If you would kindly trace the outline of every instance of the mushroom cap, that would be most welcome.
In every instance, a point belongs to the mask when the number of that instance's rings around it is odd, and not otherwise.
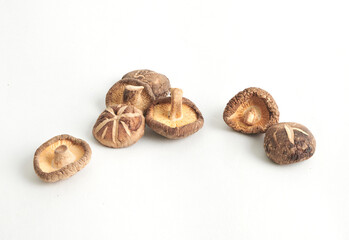
[[[223,118],[226,124],[235,130],[247,134],[251,134],[264,133],[272,125],[277,123],[279,119],[279,114],[278,107],[275,101],[271,95],[264,90],[259,88],[251,87],[244,90],[240,92],[231,99],[227,104],[223,114]],[[246,123],[246,115],[252,110],[256,117],[252,120],[250,125]]]
[[[314,154],[316,146],[316,142],[314,137],[307,127],[297,123],[287,122],[285,123],[279,123],[272,126],[268,129],[265,135],[264,142],[264,148],[267,155],[269,159],[278,164],[287,164],[299,162],[310,158]]]
[[[114,105],[123,104],[123,96],[126,85],[142,86],[144,87],[143,91],[141,93],[141,101],[138,102],[135,106],[143,112],[147,109],[156,98],[150,85],[147,83],[143,81],[137,79],[127,78],[123,78],[123,79],[117,82],[111,87],[107,93],[106,98],[106,106],[109,107]]]
[[[139,109],[130,105],[118,104],[118,105],[107,107],[106,110],[101,113],[96,122],[93,128],[93,134],[96,139],[103,145],[113,148],[120,148],[129,146],[135,143],[144,135],[145,121],[143,114]]]
[[[35,172],[43,181],[48,182],[54,182],[65,179],[70,177],[79,171],[83,168],[89,163],[91,156],[91,149],[88,143],[81,139],[76,138],[66,134],[62,134],[52,138],[44,143],[36,150],[33,163]],[[54,158],[55,150],[59,147],[65,145],[69,149],[73,156],[73,162],[70,163],[58,169],[52,166],[52,162]]]
[[[155,97],[158,98],[162,97],[166,97],[169,93],[171,87],[170,84],[169,80],[165,75],[146,69],[140,69],[142,70],[138,70],[132,71],[126,74],[122,77],[122,79],[127,78],[136,79],[148,84],[151,88]]]
[[[147,125],[151,128],[157,133],[161,135],[170,139],[178,139],[186,137],[193,134],[202,128],[204,121],[202,114],[192,101],[186,98],[182,97],[183,118],[179,120],[175,121],[169,120],[168,115],[170,111],[171,107],[171,97],[167,97],[156,100],[149,108],[146,114],[146,121]]]

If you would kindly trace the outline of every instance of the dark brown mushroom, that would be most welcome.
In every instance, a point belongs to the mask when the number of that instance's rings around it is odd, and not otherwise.
[[[156,100],[149,108],[146,115],[146,122],[149,127],[159,134],[170,139],[178,139],[186,137],[196,132],[202,128],[204,121],[203,117],[201,113],[194,103],[187,99],[182,97],[183,93],[181,89],[175,88],[171,88],[171,97],[163,98]]]
[[[170,84],[169,80],[165,75],[151,71],[153,70],[141,69],[143,70],[138,70],[132,71],[126,74],[122,77],[123,79],[127,78],[136,79],[146,83],[150,86],[152,90],[155,97],[156,98],[165,97],[169,94],[170,88]]]
[[[310,131],[304,126],[300,124],[296,123],[289,122],[287,123],[282,123],[276,124],[270,127],[267,131],[264,140],[264,145],[265,151],[269,159],[276,163],[281,164],[287,164],[299,162],[310,158],[314,154],[316,146],[316,142],[314,137]]]
[[[73,175],[79,171],[90,161],[91,155],[91,150],[89,145],[83,140],[67,135],[59,135],[49,140],[43,144],[36,150],[33,163],[35,172],[43,181],[48,182],[54,182],[71,177]]]
[[[106,96],[106,107],[112,106],[118,104],[126,104],[135,106],[139,109],[144,113],[155,99],[167,96],[169,92],[170,86],[169,81],[167,77],[163,75],[150,70],[137,70],[128,73],[124,75],[122,79],[113,85],[109,90]]]
[[[119,104],[114,106],[108,107],[101,113],[96,122],[93,128],[93,134],[96,139],[103,145],[114,148],[120,148],[130,146],[136,142],[144,135],[145,121],[143,114],[140,110],[135,107],[128,105],[123,104]]]
[[[272,125],[277,123],[279,119],[279,114],[278,107],[272,96],[263,89],[251,87],[253,88],[248,88],[240,92],[231,99],[228,103],[225,109],[223,114],[223,118],[227,125],[237,131],[247,134],[251,134],[264,133]]]

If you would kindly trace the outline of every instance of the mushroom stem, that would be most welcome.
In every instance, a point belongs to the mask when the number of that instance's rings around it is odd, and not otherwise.
[[[141,98],[141,93],[144,88],[143,86],[139,86],[127,85],[124,90],[123,97],[123,102],[126,104],[130,105],[134,105],[138,104]]]
[[[249,109],[245,111],[244,116],[244,123],[250,126],[251,126],[258,122],[259,120],[260,122],[260,115],[258,111],[255,107],[250,107]]]
[[[182,112],[182,100],[183,92],[181,89],[177,88],[171,88],[171,109],[169,117],[171,121],[174,121],[179,120],[183,117]]]
[[[72,152],[70,151],[66,145],[61,145],[55,149],[54,154],[54,158],[52,162],[52,166],[55,168],[61,168],[73,162],[74,162],[74,156]]]

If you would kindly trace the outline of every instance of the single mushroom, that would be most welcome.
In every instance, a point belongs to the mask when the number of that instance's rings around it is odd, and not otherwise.
[[[122,78],[123,79],[127,78],[136,79],[146,83],[150,86],[152,90],[154,95],[156,98],[165,97],[169,94],[170,88],[170,84],[169,80],[165,75],[152,71],[153,70],[141,69],[143,70],[138,70],[132,71],[124,75]]]
[[[279,119],[279,114],[278,107],[272,96],[267,92],[263,89],[251,87],[244,90],[240,92],[231,99],[228,103],[225,109],[223,114],[223,118],[227,125],[237,131],[247,134],[251,134],[264,133],[272,125],[277,123]]]
[[[130,105],[119,104],[117,105],[108,107],[101,113],[96,122],[93,128],[93,134],[96,139],[103,145],[114,148],[120,148],[130,146],[136,142],[144,135],[145,121],[143,114],[139,109]]]
[[[78,139],[69,135],[59,135],[49,140],[40,146],[36,151],[34,157],[34,169],[36,173],[43,181],[48,182],[54,182],[65,179],[70,177],[85,167],[86,164],[89,163],[91,156],[91,150],[89,145],[84,140]]]
[[[151,87],[146,83],[140,81],[136,79],[122,79],[113,85],[109,90],[106,96],[106,106],[108,107],[120,104],[125,104],[134,106],[139,109],[144,113],[150,105],[156,98],[153,93]]]
[[[269,159],[278,164],[287,164],[299,162],[310,158],[314,154],[316,146],[316,142],[314,137],[307,127],[297,123],[288,122],[286,123],[282,123],[276,124],[270,127],[267,131],[265,135],[264,142],[264,148],[267,155]]]
[[[204,121],[203,117],[201,113],[194,103],[187,99],[182,97],[183,93],[181,89],[175,88],[171,88],[171,97],[163,98],[156,100],[149,108],[146,115],[146,121],[147,125],[151,128],[157,133],[168,138],[173,139],[178,139],[186,137],[196,132],[202,128]]]
[[[167,77],[163,75],[150,70],[138,70],[125,74],[122,79],[113,85],[109,90],[106,96],[106,105],[107,107],[118,104],[126,104],[135,106],[143,112],[145,112],[154,100],[158,98],[167,96],[169,92],[170,86],[169,81]]]

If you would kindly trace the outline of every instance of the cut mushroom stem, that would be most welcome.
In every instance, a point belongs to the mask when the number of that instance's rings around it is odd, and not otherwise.
[[[58,169],[71,163],[74,162],[74,156],[72,152],[70,151],[66,145],[60,145],[60,146],[56,148],[54,152],[54,156],[52,164],[53,167]]]
[[[141,93],[144,88],[145,87],[141,86],[127,85],[124,90],[123,97],[123,102],[126,104],[130,105],[134,105],[138,104],[141,99]]]
[[[261,119],[259,112],[255,107],[253,107],[249,108],[249,109],[245,111],[244,116],[244,123],[250,126],[251,126],[258,122],[259,120],[260,122],[260,117]]]
[[[169,117],[171,121],[174,121],[182,119],[183,115],[182,114],[182,100],[183,92],[181,89],[177,88],[171,88],[171,108],[170,112]]]

